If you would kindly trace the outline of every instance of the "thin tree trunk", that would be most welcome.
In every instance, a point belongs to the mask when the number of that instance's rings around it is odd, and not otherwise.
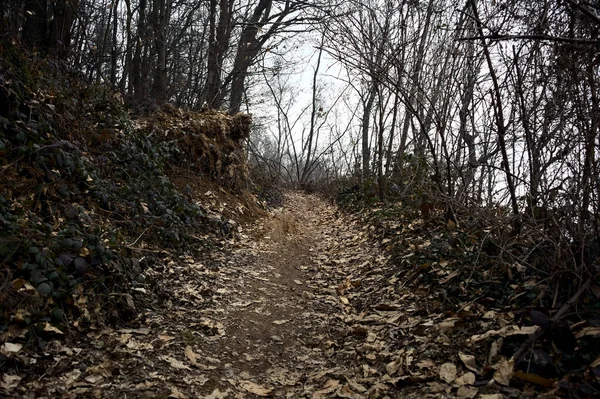
[[[113,88],[116,88],[117,76],[117,70],[118,54],[117,49],[118,35],[118,10],[119,0],[113,0],[113,9],[111,10],[113,13],[112,39],[111,48],[111,74],[110,81]]]
[[[405,154],[409,128],[413,117],[412,110],[416,109],[414,100],[420,87],[420,76],[423,66],[425,51],[425,47],[429,34],[431,19],[433,11],[434,0],[429,0],[424,24],[418,47],[415,63],[413,65],[411,76],[409,96],[410,105],[409,109],[405,109],[405,117],[402,130],[400,147],[397,152],[396,159],[396,171],[398,175],[402,174],[403,163]]]
[[[156,67],[154,71],[153,92],[153,97],[159,102],[167,101],[167,87],[166,64],[166,33],[168,17],[168,6],[166,3],[167,0],[153,0],[152,24],[154,32],[154,43],[156,55]]]
[[[317,95],[318,88],[317,85],[317,80],[321,62],[323,49],[323,42],[325,38],[323,34],[321,41],[321,45],[319,49],[317,61],[313,75],[312,88],[312,96],[311,117],[309,133],[307,139],[308,141],[306,157],[299,183],[306,183],[307,179],[310,177],[309,172],[311,168],[313,142],[315,138],[315,133],[316,129],[318,112]]]
[[[135,52],[132,63],[133,85],[134,96],[137,100],[141,100],[144,96],[144,91],[142,71],[142,64],[143,50],[145,46],[146,36],[146,25],[145,16],[147,3],[146,0],[140,0],[139,5],[137,28],[137,38]]]
[[[132,40],[132,33],[131,28],[133,15],[131,7],[131,0],[125,0],[126,10],[126,33],[125,31],[126,39],[125,62],[123,70],[123,74],[119,86],[120,92],[124,94],[127,89],[127,95],[131,96],[133,95],[132,74],[133,47]]]
[[[504,120],[502,101],[502,97],[499,84],[489,50],[487,42],[483,33],[482,25],[477,9],[476,0],[468,0],[472,7],[474,18],[480,38],[493,85],[494,92],[492,93],[493,99],[494,114],[496,119],[498,142],[502,158],[502,166],[505,172],[506,180],[510,196],[513,215],[519,216],[519,209],[513,177],[510,169],[510,165],[507,151],[505,138],[506,134],[506,126]],[[520,231],[520,225],[516,218],[515,230]]]
[[[219,92],[222,84],[221,77],[223,62],[229,44],[231,29],[231,10],[232,4],[227,0],[219,0],[219,15],[218,26],[216,22],[217,4],[217,0],[210,0],[209,39],[206,85],[205,89],[201,96],[201,103],[206,102],[210,108],[220,108],[223,96]]]

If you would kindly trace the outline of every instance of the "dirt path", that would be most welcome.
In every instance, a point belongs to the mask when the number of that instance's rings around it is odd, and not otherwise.
[[[344,387],[334,376],[347,376],[347,381],[366,392],[352,377],[356,363],[356,358],[336,349],[348,331],[343,319],[345,307],[339,296],[338,287],[343,280],[340,273],[331,274],[331,266],[345,263],[340,242],[349,236],[362,237],[363,233],[349,229],[335,213],[335,208],[314,197],[297,194],[289,194],[284,209],[274,211],[236,246],[226,268],[221,269],[223,285],[218,289],[223,295],[213,316],[223,327],[220,338],[213,345],[199,344],[196,350],[203,355],[216,356],[216,367],[210,374],[209,381],[198,391],[202,395],[224,393],[235,397],[260,396],[291,397],[324,396]],[[365,246],[361,251],[361,259],[370,256],[370,249]]]
[[[181,257],[147,271],[147,281],[159,281],[158,286],[146,287],[153,295],[140,291],[136,300],[140,317],[132,323],[133,328],[92,330],[84,337],[74,334],[79,340],[59,339],[47,343],[44,351],[21,356],[12,373],[0,375],[0,396],[10,388],[10,397],[31,398],[217,398],[280,397],[373,399],[378,398],[463,398],[498,399],[536,396],[535,387],[511,383],[512,363],[507,359],[536,327],[518,327],[513,313],[488,308],[479,303],[450,298],[443,284],[457,276],[446,268],[448,253],[439,248],[439,262],[420,264],[418,250],[432,244],[420,235],[424,220],[398,224],[390,233],[404,235],[401,258],[392,265],[379,248],[389,240],[374,244],[362,224],[336,213],[336,208],[315,197],[290,192],[284,208],[272,212],[241,233],[241,239],[225,241],[222,249],[215,249],[202,261]],[[414,283],[423,269],[441,279],[438,285]],[[28,365],[27,371],[17,369],[19,364]],[[521,372],[520,377],[532,380],[529,374]]]
[[[148,271],[148,278],[163,281],[158,290],[160,294],[141,313],[137,328],[93,331],[84,339],[66,344],[54,340],[48,347],[48,356],[54,356],[54,365],[34,380],[24,380],[17,390],[21,397],[169,397],[173,398],[204,397],[210,398],[270,396],[275,397],[378,397],[382,386],[361,383],[361,378],[369,374],[368,365],[357,361],[357,348],[350,338],[357,337],[373,341],[367,330],[349,328],[350,313],[354,312],[344,292],[355,284],[350,272],[383,260],[367,243],[366,234],[350,222],[338,216],[334,207],[315,197],[293,193],[288,195],[285,208],[274,211],[248,231],[242,232],[242,240],[230,241],[224,251],[214,251],[212,258],[199,262],[188,259],[173,261],[163,267]]]

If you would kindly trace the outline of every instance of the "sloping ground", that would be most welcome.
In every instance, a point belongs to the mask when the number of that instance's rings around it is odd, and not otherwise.
[[[223,240],[222,249],[208,254],[199,262],[185,255],[145,271],[147,281],[158,281],[160,285],[150,289],[138,318],[129,328],[93,330],[85,336],[71,340],[50,342],[42,355],[28,354],[27,349],[3,346],[12,358],[29,358],[30,369],[4,373],[0,387],[10,396],[28,398],[122,397],[223,398],[265,397],[415,398],[428,397],[488,398],[550,396],[559,390],[557,382],[522,371],[513,373],[510,355],[503,352],[504,343],[518,346],[539,327],[522,327],[512,313],[474,302],[463,303],[451,312],[455,302],[441,291],[415,287],[390,275],[391,261],[370,238],[372,232],[358,221],[338,213],[336,208],[313,196],[289,192],[285,208],[274,211],[240,234],[241,240]],[[587,384],[593,390],[595,376],[588,373]],[[444,260],[432,267],[443,275]]]
[[[173,250],[180,254],[194,255],[211,249],[215,237],[232,234],[235,223],[227,219],[250,220],[260,207],[255,197],[248,192],[248,170],[243,141],[250,131],[250,116],[241,114],[231,117],[218,111],[188,112],[167,105],[146,114],[133,117],[118,94],[103,86],[86,82],[84,78],[60,63],[3,42],[0,46],[0,274],[0,343],[17,343],[43,350],[54,329],[85,333],[90,326],[128,322],[135,316],[139,284],[145,281],[141,271]],[[5,353],[0,353],[0,369],[24,366],[5,361]]]

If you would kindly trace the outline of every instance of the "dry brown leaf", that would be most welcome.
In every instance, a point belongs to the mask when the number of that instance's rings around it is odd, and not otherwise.
[[[530,373],[526,373],[519,371],[515,371],[512,376],[521,380],[529,382],[549,389],[554,387],[556,383],[556,380],[547,379],[535,374]]]
[[[365,393],[367,390],[367,388],[348,377],[346,377],[347,382],[348,384],[353,390],[358,392],[359,393]]]
[[[595,337],[600,336],[600,327],[586,327],[576,333],[575,336],[578,339],[587,336]]]
[[[81,375],[82,374],[81,370],[77,369],[73,369],[75,370],[70,371],[59,377],[61,381],[62,381],[64,386],[69,387],[71,387]]]
[[[251,381],[245,380],[240,383],[240,387],[246,391],[262,397],[268,396],[272,391],[274,389],[270,388],[266,388]]]
[[[90,383],[91,384],[96,384],[101,382],[104,381],[104,377],[102,375],[98,374],[92,374],[85,377],[84,380]]]
[[[64,335],[64,333],[60,330],[49,323],[46,322],[44,327],[43,331],[55,333],[60,335]]]
[[[6,356],[17,353],[21,350],[23,346],[22,344],[18,344],[7,342],[0,347],[0,353]]]
[[[184,364],[178,360],[169,356],[160,356],[159,358],[162,360],[166,361],[172,367],[176,369],[187,370],[191,370],[190,367]]]
[[[336,396],[341,398],[352,399],[362,399],[365,397],[352,391],[352,389],[347,385],[345,385],[341,387],[336,391]]]
[[[430,382],[427,384],[429,388],[430,392],[434,394],[443,392],[449,389],[449,386],[436,381],[432,381],[434,382]]]
[[[190,361],[194,366],[198,366],[198,365],[197,361],[200,356],[193,351],[192,347],[188,345],[185,349],[184,352],[185,355]]]
[[[340,385],[340,381],[338,380],[330,379],[325,382],[322,389],[317,391],[313,393],[312,398],[316,399],[321,398],[332,392],[334,392]]]
[[[452,363],[445,363],[440,366],[439,375],[440,379],[446,382],[447,383],[451,383],[456,379],[457,369],[456,365]]]
[[[490,330],[483,334],[477,334],[472,336],[468,341],[475,343],[479,342],[493,336],[497,336],[506,337],[514,335],[529,335],[534,333],[540,328],[537,326],[524,326],[520,327],[515,325],[509,325],[497,330]]]
[[[455,395],[459,398],[466,398],[471,399],[476,397],[478,393],[478,389],[473,387],[472,387],[463,386],[459,387]]]
[[[325,375],[334,373],[338,371],[338,369],[336,368],[333,368],[329,369],[323,370],[313,374],[309,377],[310,380],[317,381],[323,378]]]
[[[438,327],[441,332],[445,332],[455,327],[456,323],[461,320],[460,319],[456,317],[452,317],[445,320],[439,323]]]
[[[416,363],[416,366],[420,368],[421,369],[434,369],[435,365],[435,361],[434,363],[431,359],[425,359]]]
[[[0,382],[0,388],[1,388],[7,392],[9,392],[16,388],[19,384],[22,379],[21,377],[15,375],[3,374],[1,379]]]
[[[403,358],[399,358],[395,360],[386,364],[385,369],[386,369],[386,373],[390,376],[394,376],[401,367],[403,363]]]
[[[496,370],[493,376],[494,380],[500,384],[506,386],[508,386],[512,377],[513,373],[514,361],[513,359],[509,360],[503,359],[493,366]]]
[[[476,376],[472,372],[468,372],[456,378],[455,382],[456,384],[461,386],[468,385],[472,385],[474,384],[476,380]]]
[[[477,366],[475,357],[473,355],[462,353],[464,352],[459,352],[459,358],[468,369],[476,373],[480,374],[480,372]]]
[[[502,337],[491,343],[490,350],[490,351],[488,355],[488,364],[493,364],[495,358],[498,354],[499,353],[501,348],[502,348],[504,339]]]
[[[187,399],[188,397],[187,395],[182,392],[179,391],[178,387],[174,386],[175,385],[171,385],[168,387],[172,390],[171,391],[169,395],[169,398],[180,399]]]
[[[218,388],[214,390],[213,391],[210,395],[209,395],[204,398],[205,399],[225,399],[229,396],[227,392],[221,392]]]

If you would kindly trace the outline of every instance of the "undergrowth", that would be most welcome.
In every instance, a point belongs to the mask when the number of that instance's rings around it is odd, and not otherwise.
[[[0,287],[0,333],[3,339],[23,337],[32,343],[42,345],[44,335],[57,334],[50,324],[66,329],[76,327],[83,330],[95,323],[116,323],[132,319],[135,314],[135,297],[145,294],[143,269],[156,258],[154,248],[167,248],[185,253],[195,253],[212,244],[194,237],[194,232],[215,229],[202,207],[176,188],[165,171],[169,165],[178,165],[182,159],[181,137],[166,137],[156,129],[136,128],[119,95],[102,86],[88,83],[56,61],[42,59],[15,46],[0,47],[0,256],[2,279]],[[240,119],[238,129],[243,136],[245,120]],[[209,140],[210,132],[205,131],[205,139]]]

